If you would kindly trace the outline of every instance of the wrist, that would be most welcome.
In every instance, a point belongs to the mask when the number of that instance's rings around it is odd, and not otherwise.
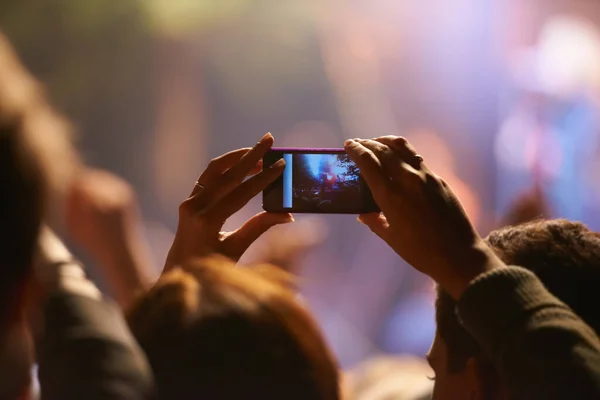
[[[458,300],[474,279],[483,274],[499,268],[505,268],[506,266],[490,248],[483,242],[475,245],[465,252],[452,263],[442,269],[438,276],[432,277],[438,284],[456,300]]]
[[[125,309],[131,303],[138,293],[146,290],[152,283],[152,274],[153,266],[148,247],[144,242],[139,240],[130,239],[115,243],[95,255],[95,259],[113,295],[120,305]]]

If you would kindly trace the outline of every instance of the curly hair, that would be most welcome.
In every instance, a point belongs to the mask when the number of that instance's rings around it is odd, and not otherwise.
[[[600,333],[600,313],[597,306],[600,287],[600,234],[589,230],[583,223],[560,220],[540,220],[498,229],[490,234],[485,240],[506,265],[515,265],[529,270],[535,274],[552,294],[565,303],[595,331]],[[449,349],[449,371],[460,371],[470,357],[485,358],[480,347],[461,325],[457,319],[455,312],[456,302],[438,286],[438,295],[436,303],[436,316],[438,333]]]

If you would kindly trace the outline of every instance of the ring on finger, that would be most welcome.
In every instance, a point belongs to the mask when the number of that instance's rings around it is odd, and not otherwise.
[[[203,191],[205,188],[205,186],[200,183],[198,182],[200,181],[196,181],[195,183],[195,187],[197,187],[199,192]]]

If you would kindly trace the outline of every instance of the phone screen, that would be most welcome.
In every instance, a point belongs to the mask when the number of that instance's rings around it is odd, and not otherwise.
[[[263,208],[268,211],[277,212],[284,211],[306,213],[362,213],[378,211],[370,192],[355,163],[349,159],[343,149],[273,149],[265,156],[263,164],[265,168],[282,158],[286,161],[286,167],[281,177],[263,192]]]

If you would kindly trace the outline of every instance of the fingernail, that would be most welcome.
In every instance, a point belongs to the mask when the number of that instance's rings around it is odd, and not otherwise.
[[[274,169],[278,169],[282,167],[286,164],[284,159],[282,158],[280,159],[270,166],[270,168]]]
[[[264,143],[264,142],[273,138],[272,134],[269,132],[268,132],[260,139],[259,143]]]
[[[279,220],[274,224],[278,225],[282,225],[286,224],[293,223],[295,222],[294,218],[290,216],[291,217],[286,217]]]
[[[343,144],[346,146],[352,146],[356,145],[356,143],[354,139],[350,139],[348,140]]]

